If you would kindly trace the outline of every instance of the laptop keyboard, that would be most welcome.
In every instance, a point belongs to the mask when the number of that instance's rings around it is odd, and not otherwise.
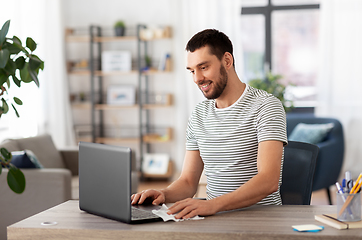
[[[131,218],[132,220],[147,219],[159,218],[160,217],[154,214],[150,211],[143,210],[135,207],[132,207],[131,214],[132,217]]]

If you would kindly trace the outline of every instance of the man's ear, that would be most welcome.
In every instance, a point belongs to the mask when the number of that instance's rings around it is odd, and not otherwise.
[[[226,65],[224,65],[227,70],[229,70],[232,66],[233,68],[233,57],[229,52],[225,52],[223,57],[224,63]]]

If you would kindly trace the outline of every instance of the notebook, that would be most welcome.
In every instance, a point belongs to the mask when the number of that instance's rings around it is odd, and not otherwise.
[[[331,226],[338,229],[347,229],[358,228],[362,228],[362,221],[348,222],[344,222],[337,219],[337,214],[324,214],[320,215],[315,215],[315,218],[316,220]]]
[[[82,210],[92,214],[108,218],[127,223],[139,223],[163,220],[151,212],[154,209],[160,208],[160,206],[151,206],[147,207],[137,206],[138,207],[131,206],[131,170],[132,152],[130,148],[126,147],[114,146],[102,144],[85,142],[79,142],[79,208]],[[135,216],[139,214],[143,216]]]

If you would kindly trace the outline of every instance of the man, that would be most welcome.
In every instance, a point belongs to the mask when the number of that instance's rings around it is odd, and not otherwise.
[[[181,176],[167,188],[160,190],[148,190],[132,195],[131,200],[133,204],[142,204],[147,199],[151,198],[156,206],[165,202],[175,202],[169,209],[169,214],[177,213],[175,217],[187,219],[197,215],[212,215],[218,212],[246,207],[255,204],[274,205],[281,205],[279,190],[283,158],[283,145],[287,145],[285,112],[279,100],[267,92],[253,88],[241,82],[235,71],[232,44],[226,35],[214,29],[208,29],[198,33],[190,39],[186,47],[188,52],[187,61],[187,69],[191,72],[194,81],[207,99],[197,105],[190,118],[186,133],[186,152]],[[207,200],[192,199],[196,192],[203,169],[207,178]]]

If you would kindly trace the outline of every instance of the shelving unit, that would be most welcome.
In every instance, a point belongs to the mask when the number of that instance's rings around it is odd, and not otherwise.
[[[147,27],[138,24],[135,36],[102,36],[102,27],[96,26],[90,26],[87,35],[77,35],[73,29],[66,29],[66,43],[89,44],[89,58],[88,62],[84,59],[77,62],[67,62],[68,73],[70,77],[83,78],[88,78],[90,85],[84,101],[80,101],[77,96],[73,93],[71,104],[73,111],[87,111],[90,120],[90,124],[80,124],[80,129],[88,129],[91,135],[76,139],[79,140],[118,145],[133,144],[138,144],[139,148],[139,170],[142,169],[142,164],[143,154],[151,152],[150,144],[160,144],[172,141],[172,127],[164,127],[161,133],[153,130],[157,127],[151,125],[150,112],[156,109],[172,108],[172,94],[155,94],[150,92],[150,77],[154,78],[162,74],[169,73],[166,71],[160,71],[156,69],[146,69],[142,60],[148,54],[149,40],[142,39],[140,35],[141,30]],[[136,62],[131,71],[109,71],[105,72],[101,70],[101,55],[104,45],[111,44],[117,44],[121,46],[127,43],[136,43]],[[105,95],[105,86],[108,78],[119,78],[119,83],[122,84],[122,78],[128,77],[137,79],[135,83],[136,89],[136,100],[134,104],[128,105],[116,105],[107,103]],[[136,128],[128,127],[132,130],[137,133],[132,136],[122,136],[122,134],[114,134],[111,136],[106,133],[112,131],[110,126],[105,123],[108,112],[117,113],[124,111],[132,111],[138,114],[138,122]],[[118,129],[114,128],[113,132],[121,132],[122,128],[118,125]],[[170,177],[170,169],[162,177]],[[151,101],[152,96],[154,101]]]

